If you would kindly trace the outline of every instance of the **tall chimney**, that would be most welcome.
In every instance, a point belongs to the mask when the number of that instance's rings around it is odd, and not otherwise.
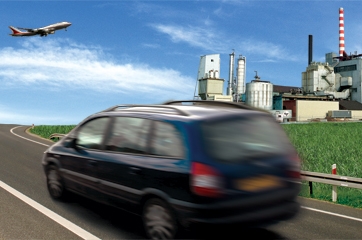
[[[339,8],[339,56],[343,56],[343,52],[345,51],[344,32],[344,21],[343,8]]]
[[[233,51],[230,55],[229,53],[230,57],[229,70],[229,78],[227,91],[227,95],[232,95],[232,89],[234,77],[234,70],[235,58],[235,54]]]
[[[309,35],[308,48],[308,66],[310,65],[313,60],[313,35]]]

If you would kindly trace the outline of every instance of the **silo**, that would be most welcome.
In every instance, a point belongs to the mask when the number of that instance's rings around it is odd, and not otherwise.
[[[253,80],[249,83],[246,84],[246,95],[245,102],[247,105],[262,109],[271,110],[273,109],[273,84],[268,81],[262,81],[258,80],[261,79],[256,75],[254,80]]]
[[[245,93],[245,80],[246,62],[246,58],[240,55],[238,60],[237,63],[237,94],[240,95]]]

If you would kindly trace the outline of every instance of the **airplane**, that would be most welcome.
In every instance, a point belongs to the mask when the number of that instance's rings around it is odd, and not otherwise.
[[[59,22],[61,23],[56,23],[48,26],[36,29],[20,28],[21,27],[16,28],[12,26],[9,26],[13,33],[12,34],[8,34],[14,37],[25,37],[29,36],[40,35],[41,37],[46,36],[49,34],[54,34],[56,30],[64,29],[64,27],[66,32],[68,27],[73,24],[67,22]],[[22,29],[27,31],[25,32],[21,31],[18,29]]]

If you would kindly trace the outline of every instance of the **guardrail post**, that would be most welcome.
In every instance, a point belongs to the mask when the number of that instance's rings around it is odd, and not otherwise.
[[[312,183],[313,182],[309,181],[309,194],[312,195],[313,193],[313,188]]]
[[[335,202],[337,201],[337,186],[335,185],[333,185],[332,196],[332,201]],[[337,174],[336,165],[337,164],[333,164],[332,167],[332,174],[335,175]]]

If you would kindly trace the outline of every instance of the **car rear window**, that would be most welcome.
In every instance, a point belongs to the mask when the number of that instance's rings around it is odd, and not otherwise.
[[[271,118],[260,116],[252,116],[254,117],[242,118],[237,118],[213,122],[203,123],[201,127],[207,153],[217,160],[228,161],[241,161],[256,158],[276,155],[285,154],[292,150],[290,143],[282,128]]]

